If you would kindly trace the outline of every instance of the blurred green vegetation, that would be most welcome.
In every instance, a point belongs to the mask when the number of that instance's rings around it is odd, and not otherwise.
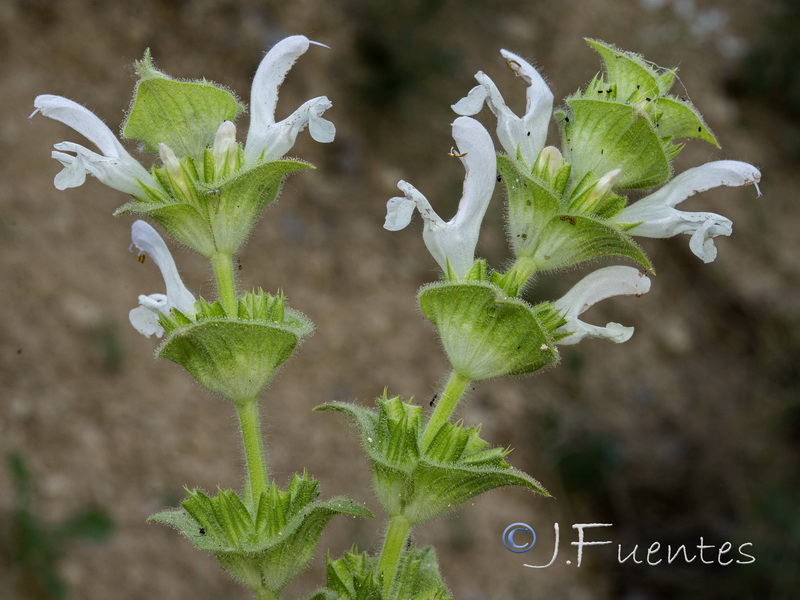
[[[98,543],[105,542],[113,532],[114,524],[108,513],[99,507],[87,507],[60,523],[50,524],[43,522],[35,512],[35,488],[31,473],[23,457],[17,453],[10,453],[6,458],[13,489],[13,504],[9,514],[0,516],[0,558],[11,566],[21,592],[30,598],[59,600],[68,596],[68,588],[59,573],[59,563],[73,540],[87,540]]]

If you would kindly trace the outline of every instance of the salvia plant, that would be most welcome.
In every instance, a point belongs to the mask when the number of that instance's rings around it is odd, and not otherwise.
[[[417,295],[421,311],[436,329],[452,369],[435,407],[426,415],[421,406],[384,392],[372,407],[342,402],[325,403],[317,409],[342,413],[354,421],[370,467],[375,494],[387,519],[383,546],[368,553],[354,548],[339,558],[327,557],[327,581],[311,598],[315,600],[429,600],[450,598],[433,549],[411,545],[412,528],[453,510],[482,493],[503,486],[517,486],[548,497],[541,483],[507,463],[509,451],[481,438],[481,427],[454,421],[453,414],[466,389],[476,381],[532,373],[559,361],[559,347],[595,338],[625,343],[634,329],[613,322],[602,326],[582,322],[580,314],[598,301],[617,295],[641,295],[649,291],[652,266],[636,237],[664,238],[687,233],[691,251],[706,263],[716,259],[715,236],[731,235],[731,221],[713,213],[684,212],[676,208],[686,198],[714,187],[757,184],[760,172],[748,163],[726,160],[710,162],[675,175],[671,164],[689,137],[717,146],[716,138],[693,105],[671,93],[677,72],[656,67],[638,55],[595,40],[587,40],[602,60],[603,71],[553,111],[553,95],[540,73],[521,57],[503,49],[501,57],[523,84],[512,93],[526,94],[525,114],[512,113],[495,83],[483,71],[476,74],[477,85],[453,106],[453,155],[467,170],[457,214],[446,222],[422,193],[405,180],[397,183],[402,195],[389,199],[384,227],[393,231],[408,226],[417,210],[423,219],[423,241],[441,270],[441,279],[424,286]],[[245,108],[231,92],[205,80],[179,81],[157,70],[148,52],[135,67],[139,78],[121,136],[138,142],[144,155],[156,158],[148,167],[130,154],[106,125],[82,105],[56,95],[37,96],[34,111],[68,125],[95,145],[97,151],[72,142],[56,143],[52,156],[64,167],[54,178],[58,190],[80,186],[89,174],[129,197],[114,214],[147,218],[174,240],[208,259],[217,288],[214,298],[198,298],[183,284],[166,242],[144,219],[132,224],[132,249],[152,260],[164,276],[165,292],[142,295],[128,317],[142,335],[163,338],[155,353],[183,367],[200,384],[231,403],[238,416],[247,476],[243,489],[189,490],[181,506],[152,515],[151,520],[177,528],[194,546],[214,554],[221,566],[261,599],[276,598],[313,557],[322,530],[335,515],[373,516],[363,505],[343,497],[321,500],[318,482],[303,470],[282,487],[269,476],[260,423],[259,398],[278,370],[314,328],[308,318],[288,305],[282,291],[238,290],[232,262],[263,212],[277,197],[286,176],[312,167],[307,162],[285,159],[302,130],[323,144],[334,140],[335,126],[322,115],[332,105],[326,97],[311,98],[281,122],[274,118],[279,87],[295,61],[315,43],[299,35],[279,41],[263,58],[251,86],[249,130],[240,142],[234,122]],[[513,259],[505,268],[495,268],[475,256],[480,227],[499,181],[505,191],[506,232]],[[594,269],[562,297],[532,305],[521,296],[544,274],[603,258],[627,263]],[[499,152],[489,132],[473,117],[486,108],[494,115]],[[545,146],[552,122],[558,128],[559,146]]]

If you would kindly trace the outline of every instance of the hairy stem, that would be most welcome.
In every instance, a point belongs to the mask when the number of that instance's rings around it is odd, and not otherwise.
[[[397,515],[390,518],[389,526],[386,535],[379,563],[379,569],[384,577],[384,594],[387,595],[390,591],[396,575],[400,557],[405,547],[410,535],[411,529],[411,524],[408,519],[401,515]]]
[[[444,424],[448,422],[459,401],[471,380],[461,375],[455,369],[451,374],[444,390],[427,424],[422,437],[421,446],[423,449],[427,447]]]
[[[249,487],[252,505],[255,506],[268,483],[268,474],[260,423],[259,404],[256,398],[235,404],[236,405],[247,466]]]
[[[216,282],[219,299],[227,316],[232,317],[237,317],[236,300],[236,288],[234,274],[233,264],[231,255],[222,253],[213,254],[210,259]]]

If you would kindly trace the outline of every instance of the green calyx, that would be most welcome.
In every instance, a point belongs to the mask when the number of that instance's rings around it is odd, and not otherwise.
[[[529,373],[558,361],[558,354],[551,338],[538,319],[535,309],[520,299],[508,297],[500,287],[484,281],[465,281],[457,283],[439,282],[423,287],[417,296],[423,313],[436,327],[446,353],[455,371],[469,380],[481,380],[510,374],[515,375]]]
[[[599,177],[615,169],[622,169],[614,189],[641,189],[664,183],[670,178],[671,161],[683,147],[675,141],[682,138],[698,138],[717,146],[717,141],[696,109],[688,102],[668,93],[674,83],[675,71],[654,67],[640,56],[595,40],[586,40],[601,57],[605,70],[604,77],[596,76],[583,92],[578,92],[567,100],[567,107],[555,114],[561,130],[565,158],[572,164],[574,181],[581,181],[589,172]]]
[[[325,588],[319,590],[308,600],[453,600],[441,576],[435,552],[432,547],[405,549],[401,554],[394,584],[388,592],[383,589],[382,576],[378,568],[379,559],[364,553],[359,553],[355,547],[337,560],[327,559],[326,584]]]
[[[336,497],[324,502],[319,502],[319,484],[305,473],[293,476],[286,491],[279,490],[274,483],[262,493],[253,507],[248,507],[233,490],[218,490],[217,497],[211,497],[199,490],[188,491],[189,497],[182,502],[182,508],[165,511],[152,516],[148,521],[166,524],[179,530],[199,549],[212,552],[228,572],[257,593],[266,592],[277,598],[281,590],[300,572],[305,568],[313,556],[321,533],[332,517],[339,513],[372,518],[371,512],[346,498]]]
[[[228,316],[220,302],[209,303],[202,299],[195,303],[195,316],[188,316],[175,309],[168,315],[161,315],[160,322],[167,335],[155,355],[170,360],[182,366],[200,383],[211,391],[236,403],[246,402],[256,398],[272,379],[280,365],[287,360],[301,340],[313,331],[312,323],[301,314],[286,307],[283,295],[273,296],[262,291],[240,295],[236,303],[237,315]]]
[[[142,142],[144,151],[158,153],[160,144],[165,144],[172,148],[178,156],[202,159],[205,148],[211,145],[221,122],[234,120],[244,109],[232,93],[209,81],[176,81],[156,69],[148,49],[141,61],[136,61],[136,71],[140,78],[136,85],[133,102],[123,128],[123,136]]]
[[[317,410],[334,410],[346,413],[354,419],[361,431],[363,445],[372,465],[376,494],[387,513],[392,517],[401,516],[413,526],[455,509],[472,498],[495,488],[512,485],[519,486],[545,496],[549,495],[539,483],[528,475],[509,466],[505,459],[509,451],[501,448],[493,448],[480,437],[480,427],[465,427],[460,424],[444,423],[427,446],[422,445],[423,420],[421,406],[403,402],[399,397],[389,398],[385,395],[377,400],[378,410],[368,409],[345,403],[332,403],[321,406]]]

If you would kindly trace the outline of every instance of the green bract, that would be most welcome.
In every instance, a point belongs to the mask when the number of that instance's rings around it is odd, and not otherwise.
[[[210,497],[199,490],[192,490],[180,509],[167,510],[150,517],[150,521],[167,524],[179,530],[199,549],[212,552],[227,571],[254,591],[267,591],[276,597],[289,581],[305,568],[313,556],[320,534],[331,518],[337,514],[372,517],[371,512],[343,497],[337,497],[324,502],[318,502],[319,484],[305,474],[293,476],[286,492],[279,490],[274,483],[263,492],[254,506],[248,507],[233,490],[219,490],[216,497]]]
[[[404,550],[399,559],[398,572],[390,592],[385,592],[383,588],[382,576],[378,569],[379,558],[359,552],[354,548],[342,557],[334,561],[328,556],[326,587],[316,592],[309,600],[452,600],[448,590],[441,577],[434,549],[430,546],[425,548]]]
[[[458,283],[440,282],[423,287],[418,297],[422,312],[436,327],[446,353],[455,371],[464,377],[475,381],[510,374],[530,373],[558,360],[558,355],[551,338],[538,319],[535,308],[519,299],[507,297],[498,286],[477,280]]]
[[[332,403],[321,406],[317,410],[336,410],[351,415],[361,430],[363,445],[372,465],[376,493],[386,512],[392,517],[401,516],[413,525],[426,521],[454,509],[475,496],[498,487],[516,485],[543,495],[549,495],[538,482],[526,474],[509,466],[504,458],[510,451],[500,448],[493,448],[480,437],[480,427],[464,427],[459,424],[445,423],[426,447],[422,447],[422,410],[420,406],[403,402],[399,397],[389,398],[385,395],[377,400],[378,410],[368,409],[345,403]]]
[[[587,174],[582,180],[568,188],[565,175],[570,175],[569,164],[559,167],[549,178],[547,169],[535,170],[529,175],[524,173],[519,163],[501,155],[498,159],[498,168],[505,183],[508,195],[508,233],[511,245],[518,259],[524,260],[529,273],[569,267],[600,256],[617,255],[630,258],[650,271],[652,267],[646,255],[621,226],[611,220],[624,208],[625,199],[611,192],[613,182]],[[509,295],[515,295],[527,278],[522,281],[501,280],[500,283]],[[540,155],[548,154],[548,165],[556,159],[551,157],[558,150],[545,148]]]
[[[168,335],[155,354],[181,365],[200,383],[211,391],[237,403],[254,400],[269,383],[280,365],[287,360],[301,339],[313,330],[311,322],[301,314],[285,307],[283,295],[275,296],[260,291],[239,296],[237,304],[238,315],[228,316],[219,301],[211,304],[201,299],[195,304],[196,314],[193,320],[176,309],[159,321]]]
[[[697,110],[688,102],[668,94],[675,77],[675,70],[655,69],[640,56],[594,40],[586,40],[600,55],[605,68],[605,78],[595,77],[583,92],[568,98],[566,109],[555,113],[561,129],[565,159],[572,164],[574,181],[579,181],[589,174],[598,178],[615,169],[622,169],[614,189],[641,189],[666,182],[671,174],[670,161],[682,150],[682,145],[674,143],[676,139],[690,137],[702,139],[718,146],[717,142]]]
[[[216,165],[210,151],[201,170],[190,156],[181,159],[177,178],[165,168],[154,167],[153,172],[162,189],[144,187],[145,194],[121,206],[115,214],[132,213],[151,217],[172,234],[178,241],[208,258],[218,254],[232,255],[236,253],[250,234],[265,208],[277,198],[283,179],[289,174],[314,167],[304,162],[283,160],[262,163],[234,173],[228,178],[217,180],[216,176],[223,164]]]
[[[143,142],[143,150],[158,153],[160,144],[166,144],[180,157],[191,157],[197,160],[202,158],[206,147],[211,145],[221,122],[233,121],[244,109],[232,93],[206,80],[186,82],[172,79],[155,68],[148,49],[141,61],[136,62],[136,71],[140,78],[136,85],[133,103],[123,128],[123,136]]]

